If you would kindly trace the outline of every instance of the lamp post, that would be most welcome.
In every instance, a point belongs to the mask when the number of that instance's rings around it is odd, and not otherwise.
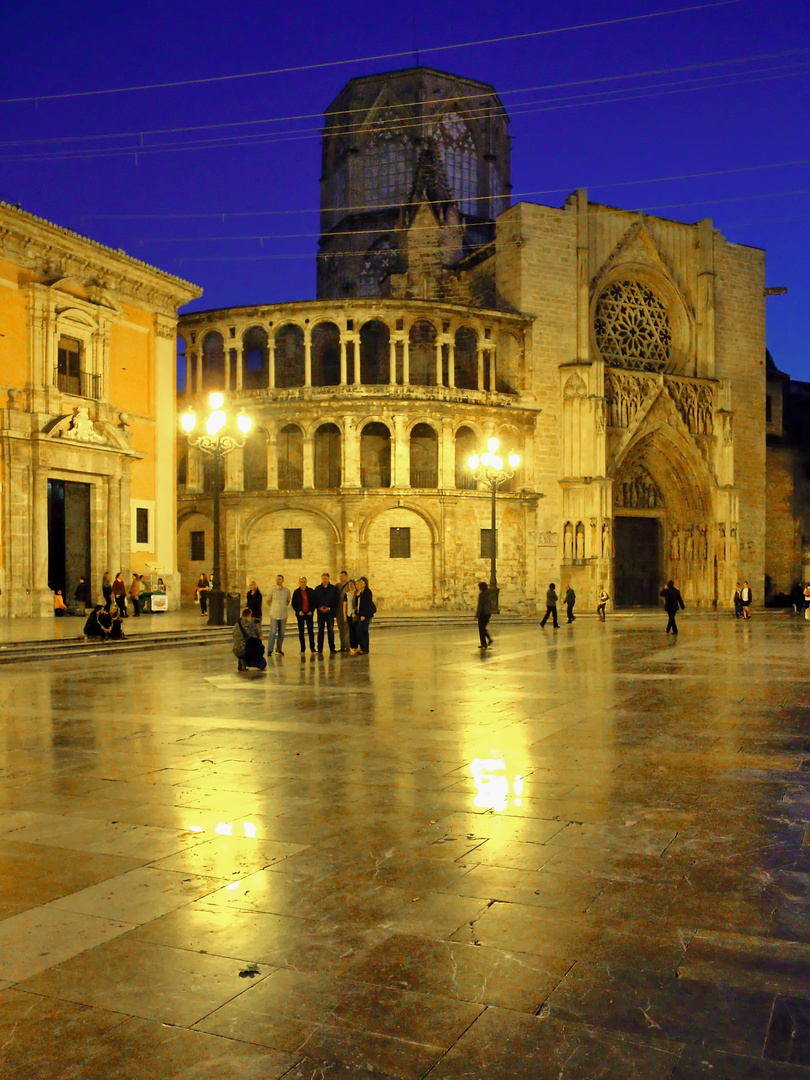
[[[487,451],[479,455],[475,454],[468,458],[468,465],[478,480],[488,485],[491,490],[491,523],[490,576],[489,589],[491,601],[491,609],[493,613],[499,613],[499,589],[497,584],[496,497],[498,488],[513,477],[520,462],[520,455],[514,452],[508,456],[509,469],[505,469],[503,460],[497,453],[500,444],[497,438],[493,437],[488,440]]]
[[[198,419],[190,405],[180,422],[190,444],[213,458],[213,525],[214,529],[212,586],[209,598],[209,626],[225,626],[224,593],[221,587],[220,544],[220,495],[222,487],[222,469],[224,457],[234,449],[244,445],[245,439],[252,426],[252,419],[242,411],[237,414],[227,413],[224,408],[224,396],[220,393],[212,393],[209,398],[210,411],[203,424],[205,431],[193,438]]]

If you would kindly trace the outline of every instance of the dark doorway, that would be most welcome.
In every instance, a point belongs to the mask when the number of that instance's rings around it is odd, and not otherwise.
[[[90,577],[90,498],[91,484],[79,483],[48,479],[48,532],[49,536],[48,585],[52,591],[60,589],[68,604],[72,601],[73,594],[81,576],[92,585]]]
[[[615,605],[620,606],[658,606],[658,597],[662,584],[660,580],[660,522],[654,518],[616,517],[615,522]]]

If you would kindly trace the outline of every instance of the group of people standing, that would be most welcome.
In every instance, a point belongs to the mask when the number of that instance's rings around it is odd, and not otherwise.
[[[325,640],[330,653],[369,654],[369,628],[376,609],[367,578],[350,579],[346,570],[339,572],[338,583],[332,583],[330,573],[322,573],[320,585],[310,588],[306,577],[300,577],[297,588],[291,593],[281,574],[277,575],[275,586],[264,596],[254,579],[250,581],[243,611],[233,629],[233,651],[238,661],[239,670],[249,667],[266,668],[262,630],[267,627],[267,654],[284,655],[283,647],[290,610],[296,617],[301,657],[305,657],[307,642],[312,656],[323,655]],[[335,647],[335,623],[338,630],[340,648]],[[317,622],[317,649],[314,637]]]

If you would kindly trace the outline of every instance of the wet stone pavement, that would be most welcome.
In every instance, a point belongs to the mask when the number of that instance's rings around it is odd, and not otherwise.
[[[231,1079],[343,1080],[729,1080],[810,1078],[810,625],[785,615],[740,624],[728,617],[683,619],[679,640],[665,637],[661,620],[585,620],[554,630],[534,622],[494,624],[495,647],[481,655],[474,627],[432,625],[373,632],[370,657],[300,658],[293,638],[264,674],[240,674],[221,645],[19,666],[0,673],[0,1075],[4,1080]]]

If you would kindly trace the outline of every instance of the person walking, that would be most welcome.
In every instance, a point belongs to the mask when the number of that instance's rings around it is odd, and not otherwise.
[[[603,586],[600,586],[597,595],[597,614],[602,621],[605,621],[605,617],[606,605],[610,598]]]
[[[336,616],[338,629],[340,640],[340,652],[349,652],[350,647],[349,642],[349,632],[347,615],[346,610],[346,597],[349,579],[346,569],[339,572],[339,581],[337,586],[338,598],[338,603],[336,611]]]
[[[751,616],[750,612],[750,608],[753,598],[752,591],[749,586],[748,581],[744,581],[743,586],[740,592],[740,596],[742,611],[742,616],[744,620],[750,620]]]
[[[307,586],[307,578],[302,576],[299,580],[298,588],[292,594],[291,607],[297,618],[301,654],[303,658],[306,652],[305,634],[308,634],[310,650],[311,654],[315,654],[315,645],[313,625],[313,621],[316,604],[314,591]]]
[[[86,580],[82,575],[74,592],[74,602],[77,608],[81,609],[81,614],[84,614],[84,609],[90,607],[92,602],[89,585]]]
[[[357,580],[357,609],[356,630],[359,649],[362,654],[368,654],[370,650],[369,637],[369,630],[370,622],[376,612],[376,606],[373,601],[373,596],[368,584],[368,579],[364,576]]]
[[[488,583],[481,581],[478,586],[479,592],[476,614],[478,625],[480,643],[479,648],[485,650],[492,644],[493,640],[488,630],[488,626],[491,616],[491,597],[489,592]]]
[[[735,617],[739,619],[742,615],[741,585],[737,581],[733,597],[733,601]]]
[[[567,623],[570,624],[575,621],[575,617],[573,611],[576,599],[576,594],[572,586],[569,584],[566,589],[564,600],[567,611]]]
[[[346,597],[346,613],[349,635],[349,653],[352,655],[358,655],[360,651],[357,638],[357,589],[356,582],[351,578],[347,584]]]
[[[668,617],[666,633],[678,634],[676,622],[676,616],[679,610],[683,610],[685,606],[679,590],[674,585],[673,581],[669,580],[660,595],[664,600],[664,607]]]
[[[262,610],[263,596],[254,579],[249,582],[249,588],[245,600],[245,605],[251,610],[251,616],[257,624],[261,624],[262,620]]]
[[[546,600],[546,612],[541,622],[541,627],[544,627],[550,615],[552,617],[554,629],[559,627],[557,612],[557,605],[558,599],[555,586],[555,583],[551,583],[547,591]]]
[[[314,593],[317,609],[318,633],[318,641],[317,652],[320,656],[323,652],[324,635],[326,632],[330,653],[335,654],[334,625],[335,611],[338,601],[338,592],[336,586],[332,584],[328,573],[322,573],[321,584],[315,587]]]
[[[140,617],[140,594],[142,586],[140,578],[137,573],[133,573],[132,577],[132,581],[129,587],[129,595],[133,610],[133,616]]]
[[[127,610],[126,587],[123,581],[123,573],[119,571],[116,575],[112,585],[112,595],[119,612],[120,618],[125,618],[128,614]]]
[[[276,585],[270,590],[269,600],[270,635],[268,645],[268,654],[272,654],[275,646],[275,650],[278,655],[283,655],[282,647],[291,599],[290,591],[284,584],[283,575],[279,574],[276,578]]]

